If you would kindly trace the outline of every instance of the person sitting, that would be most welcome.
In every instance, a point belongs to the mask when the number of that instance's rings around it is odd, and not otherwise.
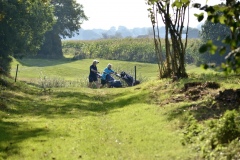
[[[109,85],[107,86],[110,87],[108,82],[110,77],[110,74],[117,73],[115,71],[110,68],[112,68],[112,64],[109,63],[105,69],[104,69],[101,79],[101,88],[105,86],[105,84]]]

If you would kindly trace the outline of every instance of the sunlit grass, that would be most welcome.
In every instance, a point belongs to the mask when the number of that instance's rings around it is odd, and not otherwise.
[[[32,59],[25,59],[17,61],[15,59],[12,64],[12,68],[11,75],[15,78],[16,69],[15,69],[18,63],[19,65],[18,79],[21,80],[37,83],[41,77],[45,77],[49,79],[61,79],[75,81],[87,81],[89,73],[89,68],[92,63],[92,59],[86,59],[82,60],[72,61],[68,58],[61,60],[54,60]],[[104,68],[106,68],[107,64],[110,63],[113,65],[113,69],[118,72],[125,71],[133,76],[134,76],[134,68],[136,65],[137,71],[137,79],[157,79],[157,64],[150,64],[134,62],[128,62],[111,60],[107,60],[97,59],[101,62],[98,65],[99,72],[103,72]]]
[[[52,88],[48,93],[39,88],[19,81],[21,80],[40,79],[39,73],[42,72],[45,76],[63,78],[71,81],[82,78],[87,78],[89,70],[89,66],[93,60],[88,59],[86,60],[70,61],[69,59],[61,60],[40,60],[26,59],[19,62],[14,60],[12,67],[19,63],[20,73],[16,84],[12,78],[7,80],[12,84],[10,88],[0,88],[0,159],[8,159],[15,160],[22,159],[26,160],[39,159],[135,159],[159,159],[163,160],[176,159],[197,159],[197,153],[191,149],[181,144],[183,123],[182,118],[185,111],[191,104],[203,102],[213,98],[209,96],[196,102],[161,103],[168,100],[173,96],[177,96],[176,90],[180,90],[185,83],[197,81],[203,82],[210,81],[215,81],[219,83],[222,89],[227,88],[239,88],[240,83],[239,78],[229,77],[225,77],[221,74],[212,70],[208,73],[201,69],[194,66],[187,66],[190,77],[189,79],[182,79],[173,83],[171,79],[156,80],[157,69],[157,65],[131,62],[112,61],[100,59],[99,70],[103,69],[110,62],[116,68],[126,69],[130,70],[137,66],[137,72],[151,79],[135,87],[123,88],[114,88],[94,89],[78,86],[72,86],[60,88]],[[14,77],[14,68],[11,73]]]
[[[55,159],[76,159],[80,158],[87,159],[180,159],[188,159],[190,156],[188,148],[182,146],[179,140],[180,136],[180,129],[176,126],[174,121],[169,121],[167,117],[167,110],[148,102],[149,96],[149,91],[144,87],[138,86],[138,87],[119,89],[106,89],[60,88],[56,89],[51,93],[46,95],[36,91],[37,94],[29,94],[21,92],[16,92],[6,91],[6,93],[13,95],[8,99],[12,102],[8,105],[9,111],[0,113],[4,115],[0,123],[2,130],[0,140],[0,156],[4,159]]]

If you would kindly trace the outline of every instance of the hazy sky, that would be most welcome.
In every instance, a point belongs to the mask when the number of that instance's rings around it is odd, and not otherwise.
[[[143,0],[78,0],[76,1],[84,6],[85,15],[86,14],[88,18],[89,16],[89,20],[84,22],[82,26],[83,29],[94,29],[92,28],[99,29],[108,29],[113,26],[117,27],[120,26],[125,26],[130,29],[132,28],[139,27],[151,27],[151,23],[149,18],[147,8],[149,7],[144,3],[147,1]],[[190,12],[190,27],[196,27],[200,24],[199,23],[196,18],[193,14],[199,12],[197,9],[191,9]],[[219,2],[223,2],[223,0],[208,0],[207,4],[215,4]],[[194,1],[199,3],[206,4],[206,0],[194,0]],[[159,24],[162,25],[164,24]]]

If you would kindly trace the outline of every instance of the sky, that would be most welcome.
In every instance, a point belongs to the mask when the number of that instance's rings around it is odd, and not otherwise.
[[[151,22],[148,16],[147,8],[150,8],[145,4],[146,0],[75,0],[79,3],[82,4],[84,8],[83,8],[85,13],[89,20],[83,22],[81,28],[86,29],[109,29],[112,27],[124,26],[130,29],[140,27],[152,27]],[[196,28],[201,24],[197,20],[193,13],[200,13],[199,9],[190,8],[190,21],[189,26]],[[211,5],[216,4],[224,0],[208,0],[207,4]],[[202,4],[206,4],[206,0],[195,0],[193,1]],[[165,24],[161,23],[158,25],[162,26]]]

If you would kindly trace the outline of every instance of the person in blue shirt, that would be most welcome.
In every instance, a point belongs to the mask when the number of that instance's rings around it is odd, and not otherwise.
[[[93,88],[93,81],[95,83],[97,88],[99,88],[98,78],[96,77],[98,77],[98,73],[99,73],[97,69],[97,66],[96,65],[100,62],[96,60],[93,60],[93,62],[91,66],[90,67],[89,82],[89,87],[92,88]]]
[[[117,72],[115,72],[115,71],[110,68],[112,68],[112,64],[109,63],[105,69],[104,69],[101,79],[101,88],[106,84],[108,84],[108,88],[109,86],[108,82],[109,78],[109,75]]]

